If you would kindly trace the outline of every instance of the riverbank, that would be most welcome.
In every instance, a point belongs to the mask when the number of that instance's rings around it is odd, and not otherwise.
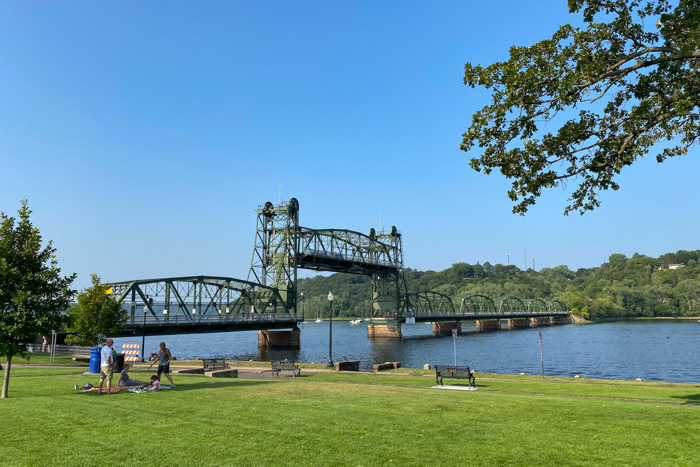
[[[0,465],[36,464],[69,465],[99,464],[128,452],[129,463],[193,465],[422,465],[436,463],[442,465],[492,465],[515,464],[550,465],[630,464],[645,465],[691,465],[700,462],[696,447],[700,439],[700,385],[606,381],[554,378],[538,381],[536,376],[477,375],[477,391],[434,389],[435,377],[420,370],[403,369],[381,374],[324,371],[320,369],[307,369],[297,378],[228,379],[174,375],[176,389],[154,393],[102,396],[73,390],[75,384],[95,383],[96,376],[41,374],[50,371],[81,371],[61,367],[50,370],[18,368],[11,379],[10,399],[0,401],[3,412],[2,442],[0,446]],[[132,376],[138,378],[146,371],[134,371]]]

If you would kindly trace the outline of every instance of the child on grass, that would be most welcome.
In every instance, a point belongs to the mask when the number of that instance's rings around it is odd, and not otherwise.
[[[151,385],[148,389],[148,392],[161,390],[161,386],[159,381],[158,380],[156,375],[152,375],[151,378]]]

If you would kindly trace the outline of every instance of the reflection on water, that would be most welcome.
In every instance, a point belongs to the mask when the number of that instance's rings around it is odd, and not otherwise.
[[[484,372],[540,374],[538,331],[542,330],[545,374],[553,376],[580,376],[592,378],[636,379],[690,382],[700,383],[700,374],[697,363],[700,359],[700,323],[689,321],[628,321],[581,326],[571,325],[477,333],[473,323],[463,323],[463,334],[456,340],[457,362]],[[333,360],[360,360],[362,369],[370,369],[373,364],[399,360],[404,367],[422,368],[424,364],[447,364],[454,361],[454,345],[452,337],[432,337],[432,327],[421,323],[403,326],[404,339],[367,339],[366,324],[353,325],[340,321],[333,325]],[[257,349],[257,332],[212,333],[189,335],[146,337],[146,353],[157,351],[159,342],[165,341],[177,359],[192,359],[196,357],[222,357],[239,360],[258,360],[287,359],[304,362],[327,363],[329,323],[306,322],[302,327],[301,349]],[[124,343],[141,343],[141,337],[115,339],[115,347],[118,351]]]

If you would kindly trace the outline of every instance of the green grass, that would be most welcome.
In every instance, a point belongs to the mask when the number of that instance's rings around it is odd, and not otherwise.
[[[72,360],[74,356],[59,355],[55,356],[55,363],[50,363],[50,354],[38,353],[28,354],[28,358],[22,358],[14,355],[12,359],[12,364],[28,364],[47,365],[51,364],[60,365],[89,366],[89,363],[83,363]],[[6,359],[4,356],[0,356],[0,362],[5,366]],[[75,358],[88,359],[90,358],[86,356],[80,356]]]
[[[0,465],[138,465],[466,465],[698,465],[700,461],[700,407],[686,402],[698,402],[700,385],[638,383],[622,385],[612,381],[572,380],[514,380],[514,376],[477,380],[479,391],[433,390],[434,378],[401,374],[341,374],[325,372],[278,380],[215,379],[199,376],[174,376],[177,389],[147,394],[120,393],[110,396],[74,391],[73,384],[97,383],[95,376],[12,376],[9,399],[0,401],[3,422],[0,426]],[[645,399],[656,402],[635,402],[627,399]],[[143,372],[133,372],[140,379]]]

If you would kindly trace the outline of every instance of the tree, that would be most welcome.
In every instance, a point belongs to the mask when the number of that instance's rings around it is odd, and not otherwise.
[[[698,0],[679,0],[672,5],[668,0],[568,0],[570,13],[582,12],[585,30],[565,24],[549,39],[528,47],[511,47],[509,60],[484,67],[466,63],[464,83],[472,87],[483,86],[491,91],[492,103],[474,114],[469,129],[463,135],[462,150],[469,151],[478,146],[482,152],[479,158],[470,159],[472,169],[488,174],[496,169],[513,182],[507,196],[514,202],[513,212],[524,214],[541,194],[542,190],[573,182],[578,183],[564,212],[578,211],[582,214],[599,206],[599,191],[619,188],[614,177],[638,159],[654,151],[658,163],[672,156],[686,155],[698,142],[700,135],[700,8]],[[664,149],[653,146],[661,142],[667,145]],[[559,129],[544,133],[553,125]]]
[[[103,343],[107,336],[117,333],[128,318],[128,314],[114,296],[106,293],[106,288],[101,282],[99,276],[92,274],[92,286],[85,289],[77,295],[77,303],[72,306],[68,313],[65,328],[69,334],[66,341],[73,344],[85,346],[94,346]]]
[[[55,256],[56,250],[50,240],[42,249],[42,238],[38,229],[33,226],[30,220],[31,211],[27,206],[27,200],[22,200],[17,220],[0,212],[0,355],[5,355],[7,359],[3,383],[1,398],[7,398],[11,365],[13,355],[25,355],[27,350],[27,344],[39,335],[46,334],[59,327],[61,322],[61,313],[68,308],[70,300],[76,292],[69,288],[77,275],[61,277]]]

